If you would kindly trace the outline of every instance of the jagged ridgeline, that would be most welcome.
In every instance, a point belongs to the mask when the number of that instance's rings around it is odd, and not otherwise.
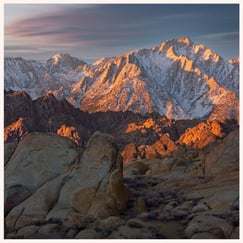
[[[43,63],[25,60],[21,58],[5,58],[4,67],[4,90],[24,90],[33,98],[37,98],[50,91],[59,99],[65,98],[76,107],[88,112],[107,111],[131,111],[142,114],[156,112],[171,119],[189,119],[194,118],[229,119],[233,118],[238,120],[239,94],[239,59],[225,60],[217,54],[203,45],[194,44],[188,37],[185,37],[166,41],[155,47],[148,49],[141,49],[127,53],[122,56],[103,58],[89,65],[67,54],[57,54]]]
[[[122,153],[125,163],[138,159],[159,157],[171,154],[181,144],[185,144],[190,147],[197,148],[202,148],[211,142],[220,139],[233,130],[238,127],[237,121],[233,119],[226,120],[223,122],[215,120],[188,119],[172,120],[157,113],[148,113],[145,115],[129,111],[123,112],[115,112],[111,111],[91,113],[85,112],[73,107],[70,103],[65,100],[57,100],[53,94],[49,93],[39,98],[34,100],[24,91],[19,91],[13,92],[9,91],[5,92],[4,123],[4,143],[19,142],[29,133],[34,132],[51,132],[59,135],[68,137],[74,141],[79,147],[85,147],[90,136],[96,131],[100,131],[113,135]]]

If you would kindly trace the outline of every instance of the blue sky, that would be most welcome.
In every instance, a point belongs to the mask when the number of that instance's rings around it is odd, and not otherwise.
[[[19,56],[29,59],[46,59],[57,53],[67,53],[89,62],[102,57],[119,55],[131,50],[141,48],[155,46],[168,39],[184,36],[189,36],[195,44],[204,44],[211,49],[223,57],[227,59],[239,56],[239,4],[5,4],[4,7],[4,46],[5,56],[10,56],[15,57]]]

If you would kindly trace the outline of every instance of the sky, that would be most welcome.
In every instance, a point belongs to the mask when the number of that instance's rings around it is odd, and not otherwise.
[[[28,59],[45,60],[57,53],[68,53],[73,56],[88,62],[104,57],[121,55],[125,52],[141,48],[148,48],[153,47],[169,39],[185,36],[189,36],[194,43],[205,45],[226,59],[234,58],[239,56],[239,4],[4,4],[4,57],[21,57]]]

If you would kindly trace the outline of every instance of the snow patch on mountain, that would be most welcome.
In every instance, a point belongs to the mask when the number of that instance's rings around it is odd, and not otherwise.
[[[182,38],[168,40],[153,48],[131,51],[120,56],[103,58],[89,65],[67,54],[57,54],[43,63],[29,61],[19,58],[5,58],[4,67],[4,86],[6,90],[26,90],[34,99],[50,91],[59,99],[65,98],[75,106],[89,112],[113,110],[111,111],[123,111],[130,110],[134,112],[143,113],[156,111],[171,118],[179,119],[184,118],[199,118],[210,117],[214,120],[216,116],[229,117],[230,113],[234,118],[238,116],[239,97],[239,60],[235,59],[227,61],[202,44],[194,44],[189,37],[180,37]],[[230,102],[234,105],[229,106]]]

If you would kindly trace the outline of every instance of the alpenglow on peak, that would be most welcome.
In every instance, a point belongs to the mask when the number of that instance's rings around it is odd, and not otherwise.
[[[155,47],[128,52],[119,56],[101,59],[92,64],[87,64],[82,61],[67,54],[58,54],[48,60],[44,64],[11,58],[5,59],[4,70],[4,84],[6,90],[24,90],[34,98],[39,97],[50,90],[59,99],[65,98],[76,107],[89,112],[104,111],[124,111],[128,110],[139,113],[156,112],[174,119],[216,117],[218,112],[223,117],[238,117],[239,93],[239,66],[224,59],[204,45],[194,43],[186,36],[175,39],[170,39]]]

